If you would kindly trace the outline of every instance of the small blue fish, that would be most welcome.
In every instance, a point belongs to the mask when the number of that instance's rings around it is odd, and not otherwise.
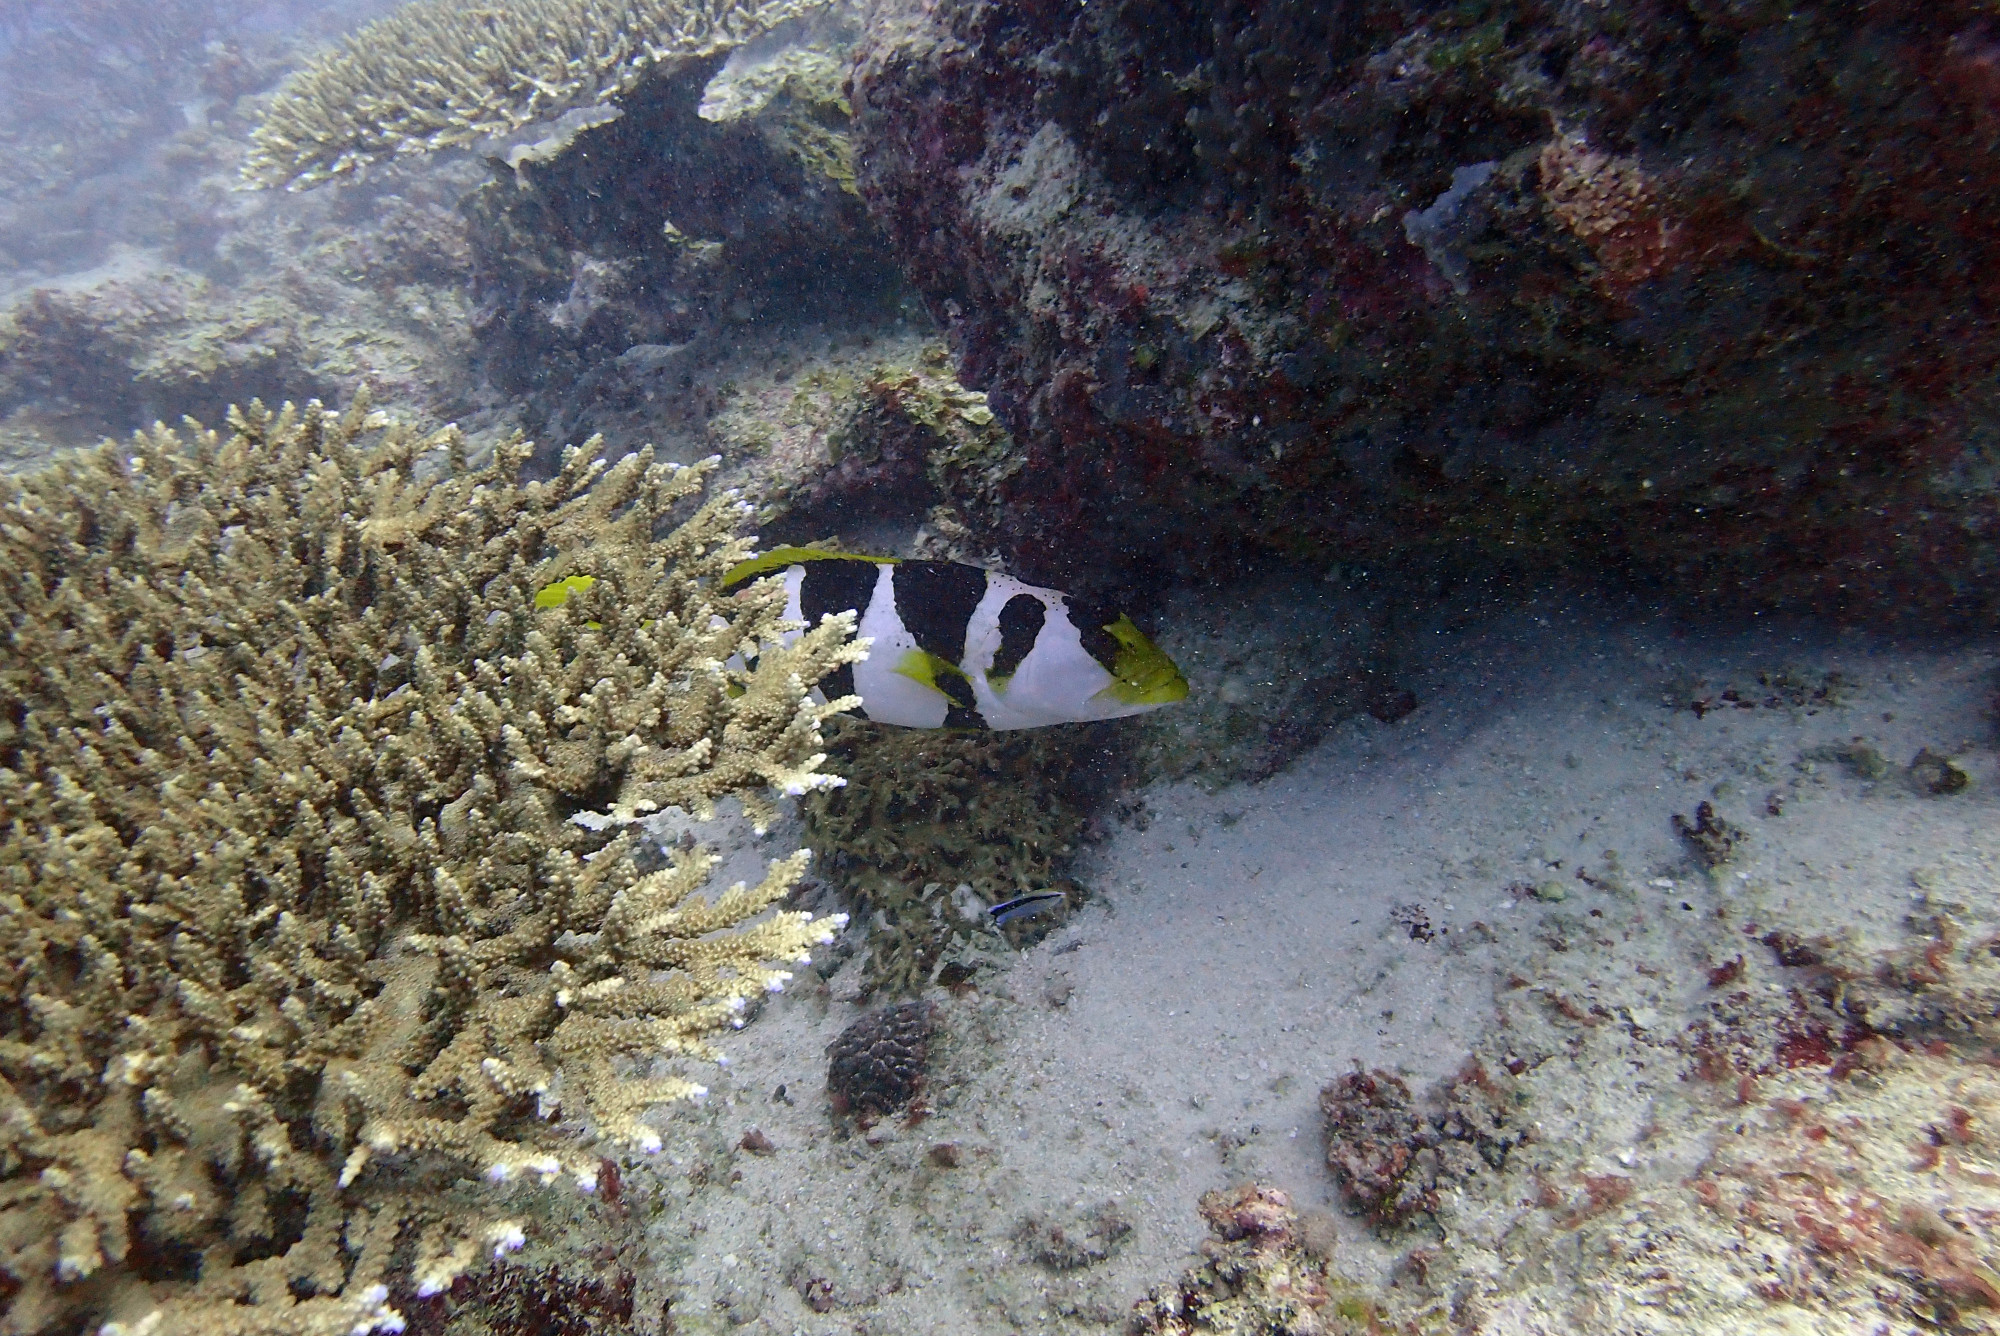
[[[1065,893],[1057,890],[1046,890],[1023,895],[990,906],[988,912],[996,926],[1003,926],[1009,923],[1030,918],[1064,903],[1066,899]]]

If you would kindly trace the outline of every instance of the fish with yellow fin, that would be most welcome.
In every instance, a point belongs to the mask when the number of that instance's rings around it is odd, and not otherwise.
[[[812,625],[831,612],[856,611],[858,635],[872,641],[867,659],[838,669],[819,684],[826,698],[857,694],[865,719],[905,727],[1009,730],[1137,715],[1186,698],[1189,686],[1175,664],[1121,612],[963,563],[871,557],[812,548],[780,547],[735,566],[724,576],[725,589],[761,577],[782,578],[787,595],[786,617]]]

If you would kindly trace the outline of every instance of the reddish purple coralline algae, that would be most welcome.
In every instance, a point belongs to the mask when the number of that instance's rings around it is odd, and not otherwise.
[[[1421,1102],[1400,1078],[1382,1069],[1357,1070],[1341,1076],[1321,1090],[1328,1165],[1346,1203],[1375,1226],[1400,1227],[1438,1210],[1441,1194],[1486,1169],[1500,1169],[1524,1134],[1511,1124],[1511,1093],[1503,1078],[1491,1076],[1478,1058],[1472,1058]]]
[[[1958,622],[1990,614],[2000,590],[2000,458],[1990,389],[2000,362],[2000,26],[1971,1],[1771,4],[1759,0],[1274,4],[1110,0],[1085,6],[913,0],[878,13],[851,79],[859,185],[950,338],[965,384],[987,391],[1027,464],[990,493],[949,498],[1038,578],[1073,584],[1112,563],[1167,556],[1211,566],[1253,551],[1369,558],[1417,549],[1506,569],[1613,563],[1692,601]]]

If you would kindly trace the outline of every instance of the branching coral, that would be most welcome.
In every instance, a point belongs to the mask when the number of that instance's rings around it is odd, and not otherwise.
[[[579,1147],[580,1132],[646,1150],[659,1144],[639,1115],[701,1087],[649,1068],[658,1056],[716,1057],[709,1041],[835,925],[788,911],[762,916],[803,873],[804,853],[774,863],[761,885],[697,897],[713,861],[698,850],[641,876],[619,822],[668,803],[702,812],[727,793],[768,814],[765,790],[825,787],[813,681],[862,652],[834,617],[785,646],[775,586],[720,598],[716,578],[748,553],[737,497],[713,497],[663,538],[654,537],[706,473],[634,455],[608,467],[573,449],[552,481],[516,483],[528,445],[510,440],[474,469],[455,429],[424,436],[355,409],[269,412],[254,404],[223,433],[160,428],[7,483],[0,493],[0,810],[0,1278],[7,1334],[72,1329],[79,1316],[130,1332],[394,1330],[384,1282],[409,1265],[419,1293],[436,1293],[483,1255],[521,1241],[498,1184],[521,1177],[594,1186],[600,1159]],[[566,580],[563,607],[537,607],[536,593]],[[734,655],[763,642],[753,670]]]
[[[312,186],[391,156],[464,146],[589,100],[609,98],[629,90],[651,70],[716,56],[775,25],[818,7],[824,0],[518,0],[508,5],[469,7],[447,0],[419,0],[364,28],[333,52],[299,71],[282,87],[257,132],[244,172],[258,185]]]

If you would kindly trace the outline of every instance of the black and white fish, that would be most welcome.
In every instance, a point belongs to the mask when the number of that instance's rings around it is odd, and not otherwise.
[[[872,641],[866,660],[839,668],[819,684],[826,699],[858,694],[864,718],[907,727],[1015,729],[1136,715],[1186,698],[1189,686],[1175,664],[1125,616],[1003,574],[959,563],[871,557],[786,546],[741,563],[725,576],[724,587],[767,575],[785,581],[788,618],[815,626],[825,614],[857,611],[857,634]]]

